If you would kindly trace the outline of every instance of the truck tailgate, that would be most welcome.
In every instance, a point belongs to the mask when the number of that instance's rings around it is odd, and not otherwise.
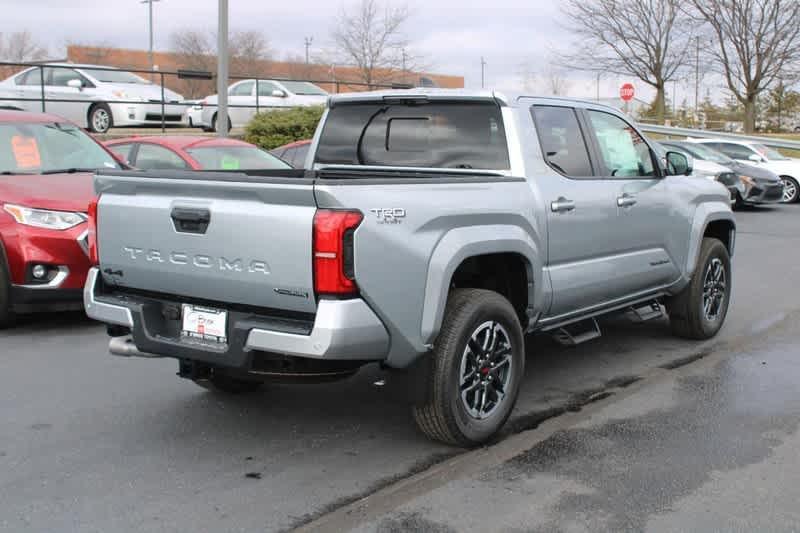
[[[316,208],[312,179],[257,177],[224,173],[150,172],[117,171],[113,174],[103,173],[95,177],[95,189],[101,195],[97,215],[97,238],[101,271],[105,282],[118,286],[218,302],[313,313],[316,307],[313,289],[312,254],[312,225]]]

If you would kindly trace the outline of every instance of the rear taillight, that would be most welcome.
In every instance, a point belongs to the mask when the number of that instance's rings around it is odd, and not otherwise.
[[[320,295],[352,295],[357,293],[357,286],[355,282],[354,251],[354,233],[364,216],[359,211],[334,210],[320,209],[315,213],[313,225],[313,261],[315,294]]]
[[[97,239],[97,218],[98,198],[93,198],[88,207],[88,228],[87,232],[88,252],[90,263],[94,266],[99,266],[99,255]]]

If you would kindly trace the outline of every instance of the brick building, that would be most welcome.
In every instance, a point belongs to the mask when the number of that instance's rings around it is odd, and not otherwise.
[[[337,65],[309,64],[281,61],[254,61],[245,66],[232,63],[230,67],[231,76],[300,79],[312,80],[328,92],[341,92],[367,90],[368,86],[350,84],[346,82],[360,80],[356,67]],[[115,48],[70,45],[67,49],[67,60],[71,62],[104,65],[122,68],[149,70],[149,60],[147,51]],[[384,72],[377,75],[387,83],[431,84],[442,88],[464,88],[464,77],[431,73],[407,72]],[[206,70],[215,70],[215,57],[202,57],[191,60],[178,54],[170,52],[154,52],[153,62],[162,71],[175,71],[179,69]],[[200,98],[216,92],[215,81],[178,79],[176,76],[166,75],[164,80],[167,87],[180,93],[187,98]],[[160,83],[154,76],[153,82]]]

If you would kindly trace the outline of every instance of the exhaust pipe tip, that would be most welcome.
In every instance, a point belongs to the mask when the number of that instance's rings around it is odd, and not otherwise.
[[[109,352],[113,355],[125,357],[134,357],[157,358],[163,357],[163,356],[139,351],[134,343],[131,335],[127,335],[125,336],[112,338],[109,342]]]

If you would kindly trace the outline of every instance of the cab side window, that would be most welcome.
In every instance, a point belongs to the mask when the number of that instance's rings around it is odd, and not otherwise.
[[[259,81],[258,86],[258,96],[266,96],[271,97],[273,92],[274,91],[279,89],[274,83],[266,81]]]
[[[538,105],[533,107],[533,114],[543,153],[548,164],[557,171],[569,177],[590,177],[594,175],[586,144],[574,108]]]
[[[721,152],[731,158],[741,160],[746,160],[751,156],[755,154],[751,149],[737,144],[720,142],[721,143],[707,143],[706,145]]]
[[[169,170],[179,170],[188,168],[186,162],[177,154],[168,149],[156,145],[146,144],[141,144],[138,151],[135,164],[137,168],[145,170],[154,170],[158,169]]]
[[[38,68],[34,68],[19,76],[15,80],[17,85],[33,85],[40,86],[42,83],[42,69]]]
[[[635,129],[622,119],[612,114],[589,109],[588,114],[590,122],[595,134],[600,151],[601,163],[604,167],[602,174],[616,178],[639,177],[651,177],[656,176],[656,172],[651,151],[648,145]]]

